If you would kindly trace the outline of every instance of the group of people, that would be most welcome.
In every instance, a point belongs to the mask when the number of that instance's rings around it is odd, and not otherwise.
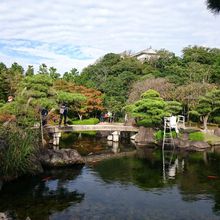
[[[67,116],[68,108],[66,103],[63,103],[60,107],[59,112],[60,116],[59,121],[59,125],[60,127],[63,121],[65,126],[67,125]],[[109,110],[108,112],[101,114],[100,121],[103,122],[107,122],[112,123],[113,121],[113,115]],[[46,108],[42,108],[41,111],[42,126],[45,126],[47,124],[48,114],[48,110]]]
[[[64,103],[60,106],[59,113],[60,113],[59,126],[61,126],[62,122],[63,120],[64,122],[65,127],[67,124],[67,116],[68,108],[66,103]],[[46,108],[42,108],[41,111],[42,126],[45,126],[47,124],[48,114],[48,110]]]
[[[113,121],[113,114],[109,111],[105,113],[103,113],[101,114],[100,121],[103,122],[107,122],[112,123]]]

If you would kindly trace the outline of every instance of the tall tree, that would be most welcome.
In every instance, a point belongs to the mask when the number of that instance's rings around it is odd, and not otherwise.
[[[218,0],[207,0],[207,5],[208,9],[212,11],[212,12],[216,14],[220,12],[220,1]]]
[[[1,101],[5,102],[7,98],[7,91],[8,93],[7,89],[6,80],[5,82],[6,78],[5,76],[7,76],[7,68],[5,64],[1,62],[0,65],[0,102],[3,102]]]
[[[43,65],[42,63],[39,67],[38,74],[48,74],[48,72],[47,65],[43,63]]]
[[[173,93],[175,89],[175,85],[171,83],[165,78],[154,78],[150,77],[152,78],[141,79],[137,81],[134,82],[131,89],[130,88],[128,103],[132,103],[140,99],[141,95],[141,94],[150,89],[152,89],[160,93],[161,97],[165,99],[166,100],[172,100],[174,96]]]
[[[220,109],[220,90],[211,90],[213,91],[209,92],[203,96],[200,97],[198,105],[196,109],[192,113],[196,114],[200,116],[203,122],[204,130],[207,130],[207,126],[208,120],[211,114]]]
[[[10,68],[7,68],[3,65],[1,65],[1,70],[0,68],[1,74],[0,73],[1,87],[1,91],[2,97],[5,101],[7,100],[7,96],[12,95],[10,96],[15,96],[15,94],[18,88],[18,84],[22,79],[24,70],[22,66],[21,66],[17,63],[13,63]]]
[[[100,112],[104,109],[103,104],[103,96],[101,92],[97,90],[91,88],[87,88],[83,86],[79,86],[70,82],[68,82],[64,80],[58,80],[54,82],[54,89],[58,91],[59,92],[64,92],[72,94],[79,94],[78,97],[86,97],[83,99],[79,99],[79,102],[76,102],[72,103],[72,108],[71,106],[72,111],[78,115],[81,120],[84,116],[94,117],[100,114]]]
[[[154,90],[150,89],[141,95],[141,99],[133,104],[134,105],[127,105],[126,110],[130,112],[133,117],[137,118],[138,122],[138,124],[143,126],[150,127],[154,127],[160,125],[162,122],[163,117],[168,115],[168,113],[165,109],[167,105],[167,103],[161,98],[159,93]]]
[[[75,82],[76,79],[79,75],[79,73],[77,69],[76,68],[72,68],[69,72],[65,72],[63,76],[63,79],[69,82]]]
[[[59,78],[60,77],[60,73],[58,73],[56,68],[52,67],[49,68],[49,73],[50,77],[54,80]]]
[[[34,74],[34,67],[32,65],[28,65],[27,72],[26,70],[25,76],[33,76]]]

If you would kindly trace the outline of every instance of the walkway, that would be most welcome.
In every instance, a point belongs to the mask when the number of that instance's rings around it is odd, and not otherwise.
[[[117,124],[108,124],[102,123],[104,124],[90,125],[76,125],[60,126],[62,127],[56,126],[48,126],[44,128],[47,129],[49,133],[66,132],[83,131],[113,131],[111,132],[118,131],[123,131],[134,132],[138,132],[138,128],[137,127],[129,126],[125,126],[122,124],[121,123]]]

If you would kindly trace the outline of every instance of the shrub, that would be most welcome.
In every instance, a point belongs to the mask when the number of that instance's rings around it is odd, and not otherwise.
[[[1,143],[0,154],[0,176],[3,176],[5,179],[19,176],[28,173],[33,173],[37,170],[36,165],[36,160],[35,153],[37,152],[38,142],[38,132],[30,129],[23,129],[19,128],[14,125],[10,124],[10,125],[0,130]]]
[[[215,116],[213,119],[214,123],[220,124],[220,116]]]
[[[158,141],[164,140],[163,139],[163,135],[164,131],[161,130],[157,131],[154,135],[155,139]],[[177,135],[175,131],[172,131],[172,137],[175,138],[177,137]]]
[[[90,118],[88,119],[74,121],[72,121],[72,124],[75,125],[94,125],[99,123],[99,119],[95,118]]]
[[[194,133],[190,133],[189,136],[189,140],[194,141],[204,141],[204,134],[201,132],[192,132]]]

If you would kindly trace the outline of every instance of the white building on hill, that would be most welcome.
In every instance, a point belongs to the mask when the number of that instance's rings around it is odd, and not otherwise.
[[[159,56],[155,50],[153,50],[150,46],[150,48],[143,50],[132,55],[132,57],[135,57],[142,62],[147,61],[145,60],[155,59],[159,58]]]

